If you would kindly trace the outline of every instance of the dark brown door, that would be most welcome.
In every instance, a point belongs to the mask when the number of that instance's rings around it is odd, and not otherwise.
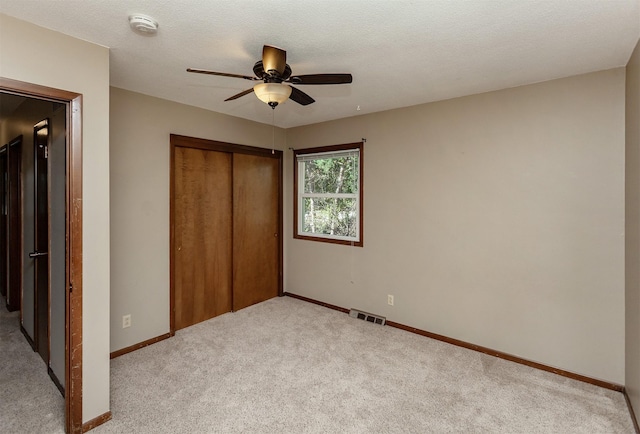
[[[232,229],[232,211],[231,154],[192,148],[176,147],[174,158],[174,288],[175,330],[180,329],[231,311]]]
[[[7,202],[7,146],[0,148],[0,295],[6,298],[7,294],[8,276],[8,258],[7,253],[8,249],[7,230],[7,213],[8,209]]]
[[[34,281],[35,291],[35,344],[37,350],[47,365],[49,364],[49,260],[48,256],[49,248],[49,212],[48,189],[48,166],[47,161],[49,149],[49,120],[44,120],[34,127],[35,216],[35,226],[34,251],[29,254],[31,260],[35,261],[35,277]]]
[[[22,187],[21,183],[22,147],[22,135],[9,143],[7,159],[8,171],[7,181],[8,183],[8,220],[7,225],[8,251],[8,276],[7,299],[6,301],[8,310],[12,311],[19,310],[21,306],[22,259],[22,209],[21,205]]]
[[[279,288],[279,165],[278,159],[261,156],[236,153],[233,158],[233,310],[235,311],[277,296]]]

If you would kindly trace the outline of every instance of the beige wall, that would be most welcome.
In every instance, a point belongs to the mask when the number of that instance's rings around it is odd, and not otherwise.
[[[111,88],[111,146],[110,150],[111,170],[111,352],[169,332],[169,219],[170,133],[265,148],[272,148],[274,132],[271,125],[261,124],[116,88]],[[284,150],[284,130],[275,129],[275,149]],[[122,330],[122,315],[132,314],[132,327]],[[263,110],[271,110],[265,103]]]
[[[626,69],[626,241],[626,379],[625,383],[626,389],[635,411],[636,416],[640,416],[640,120],[640,42],[636,47]]]
[[[108,49],[76,39],[0,14],[0,76],[8,78],[83,94],[83,421],[87,421],[109,411],[109,141],[109,56]]]
[[[287,146],[297,148],[355,142],[364,137],[364,248],[358,248],[292,239],[292,154],[287,152],[285,186],[286,290],[346,308],[357,308],[386,316],[391,320],[581,374],[620,384],[624,384],[624,68],[611,70],[462,98],[287,130]],[[387,294],[395,295],[395,307],[387,306]]]

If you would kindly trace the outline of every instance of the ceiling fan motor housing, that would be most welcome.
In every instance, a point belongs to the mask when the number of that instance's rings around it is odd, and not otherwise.
[[[258,60],[254,65],[253,69],[255,76],[259,78],[264,80],[268,83],[280,83],[290,77],[292,72],[291,67],[286,63],[285,68],[283,74],[279,74],[277,70],[264,71],[263,62],[262,60]]]

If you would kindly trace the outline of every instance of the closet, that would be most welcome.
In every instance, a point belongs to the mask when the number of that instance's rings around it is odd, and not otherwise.
[[[171,332],[178,330],[230,311],[235,311],[280,295],[282,290],[282,152],[273,150],[179,136],[171,134],[171,191],[170,195],[171,233],[170,278],[171,284]]]

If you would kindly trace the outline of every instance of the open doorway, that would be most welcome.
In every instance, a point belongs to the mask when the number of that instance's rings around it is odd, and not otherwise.
[[[32,334],[26,333],[27,339],[36,337],[31,343],[44,358],[50,375],[65,397],[65,427],[67,432],[78,433],[83,431],[82,420],[82,184],[81,135],[82,95],[71,92],[0,78],[0,96],[23,98],[30,101],[39,101],[51,104],[53,109],[50,115],[32,125],[36,139],[40,133],[40,141],[36,140],[23,144],[23,150],[29,145],[35,162],[40,161],[40,182],[33,172],[32,185],[40,184],[41,204],[36,201],[36,191],[33,197],[33,208],[44,206],[46,224],[40,221],[40,226],[49,228],[44,242],[39,245],[25,243],[27,231],[22,228],[22,270],[30,264],[27,260],[32,259],[35,271],[36,261],[40,264],[38,273],[41,281],[46,277],[47,282],[40,294],[34,289],[30,292],[26,286],[29,282],[22,281],[20,325],[26,330],[30,326]],[[38,335],[34,331],[39,326],[44,332]],[[30,176],[23,173],[21,179],[26,180]],[[25,302],[25,298],[32,297],[31,304]],[[42,195],[42,188],[46,189],[47,194]],[[24,200],[29,200],[22,191]],[[40,145],[41,155],[37,154]]]

